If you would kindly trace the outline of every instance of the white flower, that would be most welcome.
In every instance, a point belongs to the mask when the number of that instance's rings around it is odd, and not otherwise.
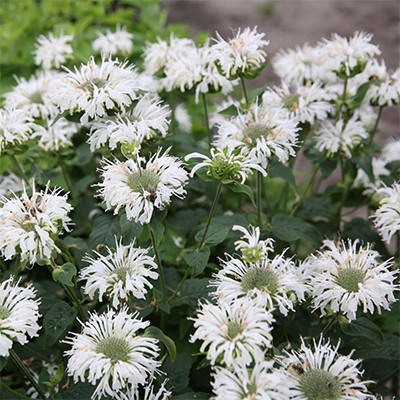
[[[381,158],[384,159],[386,163],[390,163],[394,161],[400,161],[400,137],[396,137],[398,138],[393,138],[389,140],[383,148],[382,151]]]
[[[365,247],[359,245],[358,239],[353,243],[349,240],[347,244],[343,241],[336,244],[332,241],[326,240],[323,248],[317,256],[311,255],[307,261],[311,276],[310,285],[311,294],[313,298],[312,303],[314,310],[319,309],[324,316],[328,307],[335,313],[342,312],[349,321],[356,319],[357,309],[362,306],[363,313],[374,313],[376,308],[379,314],[382,308],[389,310],[390,304],[396,301],[393,292],[399,288],[394,283],[397,273],[389,271],[393,263],[390,261],[380,262],[378,252],[371,249],[369,244]]]
[[[30,338],[38,336],[37,332],[40,328],[37,322],[40,315],[38,309],[40,301],[35,299],[37,293],[31,285],[25,288],[18,286],[18,283],[13,285],[13,278],[11,277],[0,284],[0,357],[8,357],[9,351],[13,345],[13,341],[18,341],[22,346],[28,342],[28,334]]]
[[[21,191],[23,188],[23,183],[22,179],[11,172],[7,172],[9,173],[6,175],[0,175],[0,197],[7,196],[15,192]]]
[[[12,198],[1,197],[0,202],[0,251],[2,256],[7,260],[12,259],[16,254],[20,255],[22,261],[27,260],[32,264],[35,263],[37,257],[42,258],[51,258],[53,251],[60,252],[54,241],[63,229],[68,230],[68,225],[71,220],[67,214],[72,210],[72,206],[67,202],[67,195],[60,195],[61,189],[56,188],[51,191],[47,185],[44,191],[36,192],[33,184],[32,194],[29,198],[25,188],[20,197],[15,196]]]
[[[316,120],[322,120],[326,118],[329,113],[333,111],[333,106],[328,102],[333,99],[333,95],[323,89],[320,83],[317,82],[312,84],[307,84],[304,86],[297,86],[293,92],[284,82],[281,87],[267,88],[262,97],[262,104],[263,109],[268,110],[272,112],[281,110],[287,119],[293,119],[297,122],[304,123],[309,121],[312,125]]]
[[[217,125],[218,125],[230,119],[231,118],[230,116],[223,113],[223,111],[227,109],[228,107],[233,106],[236,108],[240,108],[240,102],[232,97],[230,96],[225,97],[227,98],[222,99],[221,103],[215,104],[214,103],[215,111],[216,112],[211,113],[209,119],[210,126]]]
[[[306,44],[301,47],[297,46],[295,50],[291,49],[286,50],[282,50],[272,59],[272,65],[275,73],[288,85],[299,86],[304,85],[308,82],[314,82],[318,81],[327,82],[333,82],[337,79],[334,73],[321,69],[320,64],[320,47],[318,46],[313,47],[307,44]]]
[[[151,382],[140,392],[138,388],[128,394],[127,399],[130,400],[167,400],[172,396],[172,392],[166,389],[165,385],[167,384],[168,380],[164,380],[160,387],[158,391],[154,392],[153,382]]]
[[[298,130],[296,122],[288,119],[279,111],[270,113],[267,109],[256,104],[245,114],[240,113],[237,117],[232,117],[230,121],[220,122],[218,132],[214,145],[220,148],[227,147],[231,149],[241,148],[242,152],[254,160],[265,169],[274,153],[281,162],[286,162],[290,156],[294,156],[298,136],[297,132]]]
[[[361,143],[363,139],[370,137],[368,133],[363,126],[362,123],[354,118],[352,118],[345,123],[344,120],[340,119],[335,123],[328,120],[324,121],[318,128],[314,135],[315,147],[321,152],[326,151],[328,155],[339,153],[343,154],[347,158],[351,158],[351,152],[353,148]]]
[[[92,151],[108,143],[109,148],[112,150],[119,144],[138,149],[144,140],[148,140],[155,136],[159,133],[163,138],[167,135],[170,120],[168,118],[171,112],[167,105],[162,105],[162,100],[157,100],[148,94],[140,99],[132,110],[118,115],[114,118],[105,118],[94,121],[91,125],[90,136],[88,140]]]
[[[193,177],[195,172],[200,169],[206,167],[208,176],[216,180],[221,180],[222,183],[229,183],[237,181],[244,183],[249,175],[253,173],[253,170],[257,170],[266,176],[265,170],[260,167],[255,160],[236,151],[226,148],[224,150],[213,148],[210,150],[211,158],[200,153],[191,153],[185,156],[185,161],[194,158],[199,158],[205,160],[193,167],[190,176]]]
[[[35,44],[36,50],[33,52],[35,56],[35,64],[41,66],[46,70],[53,69],[51,68],[59,69],[61,65],[65,63],[68,58],[72,58],[73,51],[71,46],[69,42],[71,42],[74,36],[70,35],[66,35],[58,37],[54,36],[51,31],[48,36],[40,35],[37,40],[37,43]]]
[[[285,381],[282,379],[284,375],[272,369],[274,361],[262,361],[256,363],[254,367],[250,369],[244,366],[236,366],[234,370],[225,369],[217,366],[213,375],[214,381],[212,382],[213,392],[216,395],[211,400],[288,400],[290,391],[286,386]]]
[[[0,110],[0,156],[7,149],[16,144],[21,144],[28,141],[30,134],[38,129],[38,126],[34,124],[32,118],[27,111],[20,109],[9,109],[5,108]]]
[[[52,96],[52,101],[59,107],[61,111],[69,110],[71,114],[75,112],[83,112],[80,122],[86,124],[90,118],[106,116],[107,111],[117,107],[120,109],[130,105],[137,97],[137,91],[141,89],[137,79],[137,74],[132,65],[128,65],[128,61],[121,63],[118,60],[102,59],[101,64],[97,65],[92,56],[87,65],[81,65],[80,69],[75,68],[74,72],[70,70],[66,69],[68,72],[54,89]]]
[[[130,295],[139,299],[144,299],[147,291],[153,287],[149,279],[155,280],[158,278],[157,267],[152,257],[147,255],[149,249],[136,248],[133,241],[130,245],[124,246],[121,239],[118,243],[116,239],[115,250],[106,247],[107,255],[102,255],[94,250],[96,258],[88,255],[82,259],[91,265],[80,270],[80,280],[86,280],[85,292],[92,300],[98,291],[99,301],[103,301],[103,295],[106,295],[111,301],[113,308],[117,307],[122,301],[126,301]]]
[[[71,349],[64,353],[70,357],[68,361],[68,375],[72,376],[75,383],[80,380],[83,382],[87,381],[96,387],[91,399],[109,395],[116,399],[126,399],[126,392],[146,383],[153,375],[161,364],[156,360],[159,350],[157,340],[138,333],[149,325],[148,321],[144,322],[138,318],[138,313],[129,314],[125,307],[118,312],[110,310],[102,314],[92,313],[88,322],[83,325],[82,334],[73,333],[64,343],[72,345]]]
[[[264,258],[261,262],[246,264],[240,260],[229,256],[227,261],[222,261],[222,267],[224,268],[214,275],[216,280],[211,282],[211,286],[216,287],[215,297],[218,297],[219,301],[231,303],[241,298],[245,298],[251,301],[256,301],[263,307],[267,307],[267,309],[273,309],[276,305],[282,315],[287,315],[289,310],[294,311],[294,303],[304,301],[307,287],[304,281],[305,280],[300,271],[293,261],[284,257],[284,253],[276,256],[272,259]]]
[[[261,261],[265,257],[267,257],[269,251],[273,251],[273,239],[268,239],[260,241],[260,228],[258,227],[250,226],[251,233],[245,228],[241,226],[235,225],[232,228],[232,230],[242,232],[244,235],[240,238],[242,239],[235,242],[235,250],[241,250],[243,260],[247,262],[254,262]]]
[[[231,304],[225,303],[218,305],[214,305],[210,303],[201,304],[196,318],[192,318],[196,330],[189,340],[192,342],[199,340],[203,341],[199,351],[204,352],[207,348],[207,360],[208,358],[213,366],[216,363],[224,364],[228,367],[242,365],[248,365],[253,361],[259,361],[263,360],[266,349],[272,347],[272,337],[271,333],[274,320],[271,312],[249,300],[241,299]]]
[[[389,187],[382,188],[377,192],[383,197],[376,212],[372,217],[374,218],[374,224],[377,229],[384,240],[389,244],[393,235],[400,230],[400,183],[398,182]]]
[[[184,187],[188,179],[188,173],[183,169],[182,162],[175,157],[168,155],[170,148],[161,156],[161,149],[148,160],[144,169],[141,165],[144,159],[138,156],[137,160],[130,159],[124,162],[117,161],[113,162],[106,160],[101,171],[103,181],[100,185],[100,195],[103,197],[108,209],[115,207],[114,214],[117,214],[121,208],[125,208],[127,219],[134,219],[142,224],[146,224],[150,222],[154,208],[163,209],[171,202],[171,197],[176,196],[182,199],[186,193]]]
[[[329,342],[324,343],[321,335],[319,342],[313,341],[313,348],[308,348],[301,337],[301,346],[299,350],[290,352],[284,351],[286,355],[277,357],[278,361],[281,366],[279,372],[283,374],[285,385],[290,391],[288,398],[295,400],[308,400],[313,399],[336,400],[362,400],[371,398],[367,393],[366,385],[372,381],[360,381],[363,371],[359,370],[362,360],[354,360],[351,358],[353,351],[347,357],[337,353],[340,342],[336,347],[332,347]]]
[[[257,33],[257,26],[251,30],[248,26],[242,33],[239,27],[234,37],[226,41],[222,38],[218,32],[216,34],[218,39],[214,39],[216,43],[212,46],[213,58],[220,66],[223,72],[228,78],[237,76],[243,74],[243,75],[250,74],[259,68],[266,60],[266,54],[263,48],[269,44],[269,41],[263,40],[265,33]]]
[[[117,25],[115,32],[111,32],[108,28],[105,34],[97,30],[97,38],[92,44],[93,49],[97,52],[99,52],[106,57],[110,56],[121,55],[128,55],[132,52],[133,46],[133,34],[127,32],[126,27],[121,27]]]
[[[32,76],[30,79],[20,78],[16,78],[18,84],[13,90],[5,94],[5,106],[11,109],[13,108],[25,110],[31,117],[44,119],[57,114],[58,112],[57,108],[51,101],[49,91],[53,89],[57,82],[63,75],[62,73],[51,71],[45,71],[40,73],[36,76]]]
[[[191,117],[187,109],[183,103],[179,103],[181,104],[178,104],[174,111],[174,115],[180,129],[186,132],[191,132],[192,128],[192,124]]]
[[[374,85],[369,89],[368,94],[372,104],[382,106],[391,106],[400,103],[400,68],[399,68],[391,74],[386,77],[378,85]]]
[[[38,130],[31,136],[32,139],[39,138],[38,145],[46,151],[51,152],[57,152],[62,149],[68,147],[72,147],[72,138],[74,134],[78,132],[78,124],[69,121],[64,118],[61,118],[53,124],[53,119],[46,120],[46,127],[40,126]]]
[[[377,46],[370,43],[373,36],[374,35],[363,32],[356,32],[352,38],[348,39],[340,36],[336,33],[333,34],[331,40],[324,39],[320,46],[320,55],[324,68],[331,71],[338,71],[348,77],[355,72],[356,67],[367,63],[368,60],[375,56],[380,54],[381,52]]]

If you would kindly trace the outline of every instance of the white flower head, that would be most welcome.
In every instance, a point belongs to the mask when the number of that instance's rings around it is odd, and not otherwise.
[[[11,259],[19,253],[22,261],[27,260],[32,264],[35,263],[37,257],[44,258],[51,258],[53,251],[60,252],[55,243],[57,236],[61,233],[63,229],[68,231],[68,225],[71,220],[67,214],[72,210],[72,206],[67,202],[67,195],[60,195],[61,189],[57,188],[51,190],[47,185],[44,191],[36,192],[34,184],[32,190],[32,195],[28,196],[25,188],[20,197],[15,195],[11,198],[2,197],[0,200],[0,251],[2,256],[7,260]]]
[[[154,208],[163,209],[171,202],[171,197],[176,196],[182,199],[186,193],[184,187],[188,180],[188,174],[182,166],[182,162],[175,157],[168,155],[170,148],[161,155],[161,149],[147,161],[145,167],[142,167],[143,158],[139,157],[135,160],[131,159],[123,162],[116,160],[115,162],[105,161],[104,165],[101,171],[103,182],[99,184],[100,188],[99,194],[103,197],[108,209],[115,208],[114,214],[117,214],[121,208],[125,209],[128,221],[132,219],[142,224],[146,224],[150,222]]]
[[[13,283],[13,278],[11,277],[0,284],[0,357],[8,357],[9,351],[13,345],[13,341],[18,341],[22,346],[28,342],[28,335],[30,338],[38,336],[37,332],[40,328],[37,322],[40,316],[39,311],[40,300],[35,300],[36,292],[31,285],[25,288]]]
[[[242,259],[247,262],[254,262],[261,261],[265,257],[267,257],[269,251],[273,251],[273,239],[260,240],[260,228],[258,227],[250,226],[249,231],[244,227],[235,225],[232,228],[232,230],[242,232],[244,235],[240,238],[242,239],[235,242],[235,250],[240,250],[242,254]]]
[[[400,68],[399,68],[393,72],[389,75],[389,74],[378,83],[380,84],[372,85],[368,92],[368,96],[372,104],[380,106],[391,106],[400,103]]]
[[[0,110],[0,156],[6,150],[18,144],[22,144],[29,140],[31,133],[39,129],[38,125],[34,124],[32,118],[26,110],[20,109],[10,109],[4,108]]]
[[[336,33],[333,34],[331,40],[324,39],[324,40],[320,45],[320,55],[322,62],[324,68],[330,71],[334,71],[349,77],[356,72],[359,73],[365,66],[368,60],[381,53],[378,47],[370,42],[373,36],[374,35],[363,32],[357,32],[349,39],[340,36]],[[360,68],[360,71],[357,71],[356,67]]]
[[[168,382],[167,378],[161,385],[159,389],[155,392],[153,381],[146,385],[142,391],[137,388],[129,393],[126,400],[167,400],[171,398],[172,392],[165,387]]]
[[[32,117],[45,119],[58,113],[57,107],[51,102],[51,98],[49,91],[56,85],[58,80],[64,75],[60,72],[48,71],[43,71],[31,77],[28,80],[24,78],[16,78],[17,82],[17,86],[13,88],[13,90],[5,94],[5,106],[11,109],[20,109],[24,110]]]
[[[157,370],[161,363],[156,360],[159,350],[156,339],[147,337],[139,332],[149,326],[149,321],[145,322],[138,318],[138,313],[129,314],[125,307],[118,312],[111,309],[102,314],[92,313],[88,322],[84,323],[81,334],[72,333],[70,337],[63,342],[73,346],[70,350],[66,351],[64,355],[69,356],[67,370],[69,375],[73,377],[75,383],[79,381],[87,381],[96,387],[92,397],[98,399],[107,395],[119,400],[126,399],[125,393],[148,382]]]
[[[272,337],[271,333],[274,320],[271,312],[249,300],[243,299],[235,301],[231,304],[226,303],[215,305],[208,303],[201,304],[196,317],[192,319],[196,330],[189,341],[193,342],[199,340],[203,341],[199,351],[204,352],[207,348],[207,360],[208,358],[213,366],[216,363],[224,364],[228,367],[240,365],[248,365],[253,361],[260,361],[264,359],[265,349],[272,347]]]
[[[11,195],[13,192],[17,192],[22,190],[23,188],[23,182],[21,178],[16,175],[12,172],[8,172],[8,174],[6,175],[0,175],[0,197],[7,196]]]
[[[254,160],[264,168],[266,168],[272,156],[276,155],[281,162],[286,162],[290,156],[295,156],[295,149],[298,139],[298,131],[297,122],[288,119],[279,111],[271,113],[266,109],[256,103],[245,115],[241,113],[237,116],[231,118],[231,120],[220,123],[217,136],[214,144],[220,148],[241,149],[243,153],[247,155]]]
[[[33,52],[35,56],[35,64],[41,66],[46,70],[54,69],[58,69],[66,62],[68,58],[72,58],[73,51],[70,43],[73,39],[73,35],[62,35],[59,37],[54,36],[51,31],[48,36],[40,35],[35,46],[36,50]]]
[[[370,136],[363,126],[362,122],[353,118],[352,118],[345,123],[343,119],[340,119],[335,123],[328,120],[324,121],[318,128],[314,135],[314,140],[316,148],[321,152],[327,152],[328,156],[339,153],[343,154],[346,158],[351,158],[353,148],[359,145],[363,139],[366,139]]]
[[[214,381],[212,382],[213,392],[215,395],[211,400],[287,400],[289,397],[289,389],[287,388],[283,379],[284,375],[281,373],[273,370],[274,361],[260,361],[255,364],[253,368],[249,368],[244,366],[235,366],[234,370],[218,367],[216,367],[213,375]]]
[[[358,309],[362,307],[362,312],[374,314],[375,309],[380,313],[382,308],[389,311],[391,303],[396,301],[394,293],[399,287],[394,283],[396,276],[396,271],[389,271],[394,262],[389,261],[379,262],[380,255],[377,251],[371,250],[370,246],[360,246],[358,240],[352,243],[349,239],[347,244],[343,241],[336,244],[332,241],[326,240],[323,248],[317,256],[311,255],[307,261],[311,276],[310,283],[313,310],[320,309],[322,316],[326,314],[328,308],[337,313],[342,312],[349,321],[355,320]]]
[[[222,38],[218,32],[216,34],[218,39],[214,39],[216,43],[212,46],[213,58],[220,66],[223,72],[228,78],[235,77],[239,75],[243,75],[250,74],[259,68],[266,60],[266,52],[262,49],[270,43],[263,39],[266,33],[258,33],[255,26],[252,30],[248,27],[241,32],[240,27],[234,37],[226,41]]]
[[[107,111],[116,107],[120,110],[131,105],[132,101],[137,98],[137,91],[141,88],[138,82],[137,75],[133,65],[128,65],[128,60],[121,64],[118,60],[106,59],[103,58],[100,65],[96,64],[92,56],[86,65],[82,64],[79,69],[74,66],[74,71],[66,69],[68,72],[54,89],[52,96],[52,101],[59,107],[61,111],[69,110],[71,114],[75,112],[84,112],[79,122],[86,124],[92,118],[105,116]]]
[[[294,304],[305,300],[305,294],[307,291],[305,280],[300,270],[291,259],[285,258],[283,253],[270,260],[267,256],[260,262],[247,264],[238,259],[229,256],[227,261],[222,261],[222,269],[215,276],[215,281],[211,281],[211,286],[216,288],[215,296],[222,302],[232,303],[237,299],[244,298],[258,303],[262,306],[272,310],[276,305],[282,315],[287,315],[289,310],[294,311]]]
[[[167,134],[170,121],[168,118],[171,112],[167,105],[162,105],[162,101],[155,98],[149,95],[144,95],[137,103],[132,110],[117,115],[116,118],[104,118],[94,121],[91,125],[90,136],[88,140],[92,151],[104,145],[108,144],[109,150],[113,150],[120,144],[122,144],[124,155],[128,149],[138,151],[143,141],[150,139],[158,134],[164,138]]]
[[[378,190],[378,194],[382,196],[379,207],[376,212],[372,217],[374,218],[374,224],[380,234],[388,244],[395,233],[400,231],[400,183],[398,182],[389,187],[384,187]]]
[[[190,176],[193,177],[196,171],[202,168],[207,168],[207,175],[215,180],[219,180],[223,183],[239,182],[244,183],[249,175],[253,173],[253,170],[257,170],[266,176],[265,170],[258,165],[256,161],[250,157],[243,154],[238,151],[227,148],[223,150],[219,148],[213,148],[210,150],[211,158],[200,153],[191,153],[184,157],[186,161],[193,158],[199,158],[205,160],[193,167]]]
[[[312,348],[308,347],[301,337],[301,346],[299,350],[290,352],[284,351],[284,356],[278,356],[277,359],[281,367],[278,371],[283,374],[285,385],[290,391],[288,398],[295,400],[308,400],[313,399],[336,400],[357,400],[372,399],[368,394],[366,385],[373,381],[360,381],[363,373],[360,369],[361,360],[354,360],[351,358],[353,351],[347,356],[340,355],[338,352],[339,343],[335,348],[328,342],[324,343],[322,336],[317,344],[314,339]]]
[[[284,82],[280,87],[267,88],[262,97],[263,108],[272,112],[281,110],[287,119],[292,119],[298,122],[303,123],[308,122],[312,124],[317,120],[322,120],[326,119],[328,114],[333,111],[333,106],[328,102],[333,99],[333,95],[323,88],[320,83],[307,84],[303,86],[297,86],[293,92]]]
[[[122,245],[122,238],[119,242],[116,238],[115,249],[106,248],[107,255],[103,255],[95,251],[96,258],[86,254],[83,260],[90,264],[80,271],[80,280],[86,281],[84,292],[92,299],[98,291],[99,300],[102,301],[104,295],[111,300],[112,305],[115,309],[122,301],[127,301],[129,296],[139,299],[144,299],[147,291],[153,287],[149,279],[155,280],[158,278],[157,267],[153,257],[148,255],[148,249],[144,249],[135,247],[134,242],[126,246]]]
[[[398,138],[395,137],[389,140],[388,141],[385,145],[382,150],[381,158],[387,163],[390,163],[394,161],[400,161],[400,136],[396,137]]]
[[[192,124],[191,117],[184,103],[180,103],[175,109],[174,111],[174,115],[177,123],[180,129],[186,132],[191,132],[192,128]]]
[[[111,32],[108,28],[105,34],[97,30],[97,38],[92,44],[93,49],[98,52],[107,57],[112,56],[120,55],[125,56],[129,55],[133,49],[133,34],[127,32],[126,27],[121,27],[117,25],[115,32]]]
[[[79,128],[79,124],[74,123],[69,121],[64,118],[61,118],[54,123],[54,119],[46,119],[46,127],[40,126],[38,130],[30,137],[33,139],[38,137],[38,145],[46,151],[49,152],[57,152],[65,148],[73,146],[72,137],[78,132]]]

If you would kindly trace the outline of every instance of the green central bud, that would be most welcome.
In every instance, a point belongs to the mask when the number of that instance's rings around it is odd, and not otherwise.
[[[8,318],[11,314],[11,313],[6,307],[2,306],[0,306],[0,320],[4,320]]]
[[[99,353],[103,353],[106,357],[110,359],[113,365],[119,361],[127,362],[130,349],[128,342],[125,339],[113,337],[109,337],[101,341],[97,346],[96,351]]]
[[[141,173],[137,172],[130,175],[128,182],[129,187],[135,192],[143,193],[145,191],[152,193],[155,191],[158,185],[161,180],[157,173],[150,170],[142,170]]]
[[[299,382],[302,391],[307,399],[308,400],[338,400],[341,396],[342,391],[341,389],[341,385],[333,374],[327,371],[320,369],[312,369],[302,375]]]
[[[126,267],[120,267],[122,268],[117,268],[112,272],[117,275],[117,279],[123,282],[124,283],[126,282],[126,278],[128,270],[128,268]]]
[[[96,87],[99,88],[104,87],[107,80],[99,78],[95,78],[85,82],[78,86],[80,87],[78,88],[89,91],[91,95],[93,95],[95,86]]]
[[[228,329],[227,334],[230,339],[234,339],[235,337],[241,333],[242,327],[240,323],[238,322],[230,322],[228,325]]]
[[[42,92],[38,91],[30,95],[29,98],[32,103],[38,103],[43,104]]]
[[[359,292],[359,283],[363,283],[365,276],[365,272],[354,268],[345,268],[338,273],[336,280],[337,284],[339,285],[349,292]]]
[[[293,111],[297,108],[298,108],[300,96],[299,94],[293,94],[284,97],[283,100],[284,107],[291,111]]]
[[[263,249],[258,247],[249,247],[247,248],[243,248],[241,249],[243,256],[243,258],[246,262],[253,263],[261,261],[264,255]]]
[[[253,395],[257,393],[257,384],[253,382],[254,383],[251,383],[247,384],[247,395]]]
[[[248,292],[253,289],[256,288],[261,291],[265,290],[272,294],[276,292],[278,288],[278,278],[276,274],[272,271],[266,268],[259,268],[250,268],[243,278],[241,284],[244,291]]]
[[[261,124],[253,124],[244,129],[243,134],[245,138],[244,140],[251,146],[255,146],[257,141],[260,137],[267,137],[272,134],[273,134],[273,132],[268,126]]]

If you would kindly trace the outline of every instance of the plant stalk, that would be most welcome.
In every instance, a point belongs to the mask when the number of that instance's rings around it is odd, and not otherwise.
[[[259,171],[257,171],[256,189],[257,195],[257,202],[256,200],[257,206],[257,218],[260,225],[261,223],[261,217],[262,205],[261,201],[262,195],[261,197],[262,187],[262,179],[263,177],[261,172]]]
[[[162,300],[163,302],[166,298],[166,286],[164,273],[156,241],[156,238],[153,230],[151,226],[149,225],[148,224],[150,237],[151,239],[152,245],[155,255],[158,267],[159,274],[160,278],[161,287],[162,295]]]
[[[14,154],[10,154],[9,152],[9,157],[17,173],[21,179],[23,179],[29,189],[31,189],[31,184],[30,186],[29,180],[25,174],[22,167],[21,166]]]
[[[247,106],[249,103],[249,101],[247,92],[245,84],[245,81],[243,77],[244,76],[240,76],[240,78],[242,89],[246,104]]]
[[[384,107],[385,106],[380,106],[378,112],[374,127],[370,135],[370,137],[367,145],[367,149],[369,149],[373,142],[374,137],[377,131],[378,127],[382,114]]]
[[[206,123],[208,138],[209,149],[210,147],[211,149],[211,143],[212,139],[211,136],[211,132],[209,124],[209,120],[208,109],[207,105],[206,94],[204,93],[202,93],[202,97],[204,109],[204,111]]]

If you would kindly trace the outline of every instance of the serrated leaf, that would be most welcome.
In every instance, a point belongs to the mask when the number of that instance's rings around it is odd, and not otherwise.
[[[256,204],[255,202],[253,190],[247,185],[235,182],[228,185],[227,186],[233,191],[237,193],[244,193],[251,201],[255,208]]]
[[[372,358],[390,360],[400,360],[400,337],[394,335],[388,334],[383,334],[383,341],[381,342],[373,341],[365,339],[359,341],[356,347],[356,356],[366,360]]]
[[[373,79],[366,82],[359,86],[356,93],[351,100],[351,104],[353,108],[356,108],[360,106],[363,101],[368,90],[373,84],[378,84],[380,80],[376,79]]]
[[[122,233],[124,243],[127,244],[131,243],[135,238],[138,239],[143,229],[143,225],[139,223],[134,222],[133,220],[129,220],[126,218],[126,214],[122,214],[119,221]]]
[[[186,390],[188,386],[189,382],[190,367],[191,367],[190,355],[186,353],[181,353],[176,355],[176,360],[173,364],[170,360],[166,360],[162,368],[163,371],[166,372],[169,380],[169,384],[173,389],[174,394],[180,394]]]
[[[282,240],[290,242],[300,239],[304,239],[318,245],[321,243],[321,236],[318,230],[312,225],[299,218],[291,216],[285,215],[280,214],[273,217],[271,223],[272,221],[272,226],[270,229],[273,233],[277,237]]]
[[[49,347],[53,345],[58,339],[64,336],[70,326],[75,320],[77,313],[75,309],[69,306],[65,301],[59,301],[54,304],[46,314],[43,320],[43,326],[45,337],[45,347]]]
[[[171,306],[178,306],[186,304],[193,306],[197,306],[199,300],[202,299],[209,298],[209,294],[212,290],[208,287],[209,285],[209,280],[204,278],[205,279],[187,279],[182,286],[178,294],[171,302]]]
[[[194,249],[187,249],[181,254],[189,266],[193,267],[195,275],[202,273],[207,265],[210,255],[210,250],[208,247],[204,247],[199,250],[198,248]]]
[[[288,182],[294,186],[296,186],[295,178],[291,169],[283,164],[277,161],[274,161],[270,168],[269,167],[268,173],[271,178],[280,178]]]
[[[223,242],[227,236],[231,228],[228,226],[213,224],[209,227],[204,243],[206,245],[214,246],[218,244]],[[205,229],[206,228],[202,228],[195,236],[196,243],[197,241],[199,244],[203,236]]]
[[[55,281],[67,286],[72,287],[74,286],[73,281],[73,280],[76,275],[77,271],[75,266],[71,263],[66,263],[61,266],[57,268],[52,271],[52,276]]]
[[[95,249],[97,245],[101,244],[111,247],[115,244],[115,240],[114,236],[120,236],[121,232],[121,229],[118,216],[114,216],[107,214],[102,214],[95,217],[91,233],[89,237],[89,248]]]
[[[340,323],[341,328],[344,333],[350,336],[360,337],[364,337],[368,338],[372,340],[377,340],[381,342],[383,341],[383,336],[380,328],[367,318],[361,317],[349,323]]]
[[[176,347],[174,341],[169,337],[165,335],[163,331],[159,328],[157,327],[151,326],[147,328],[146,329],[144,333],[145,336],[157,339],[164,344],[168,352],[170,357],[171,363],[174,363],[176,358]]]

